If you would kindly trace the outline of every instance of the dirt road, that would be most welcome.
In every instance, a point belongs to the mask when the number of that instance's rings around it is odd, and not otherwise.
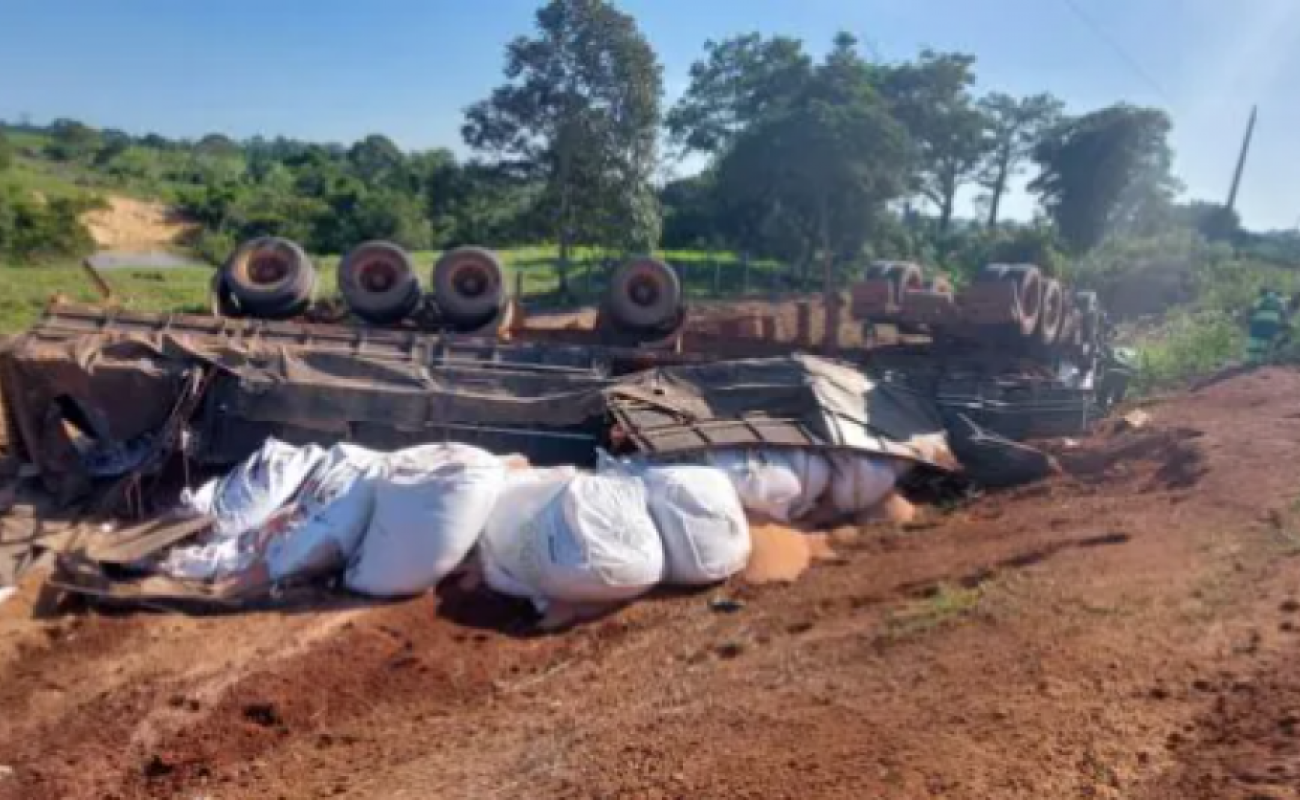
[[[119,195],[109,195],[106,199],[107,207],[86,213],[83,221],[99,248],[109,251],[164,251],[176,245],[195,226],[180,219],[165,205],[152,201],[143,201]]]
[[[1155,405],[1153,425],[1140,431],[1102,433],[1061,456],[1070,474],[1040,485],[990,496],[914,529],[837,533],[845,563],[818,567],[793,587],[732,588],[646,600],[601,621],[549,638],[526,635],[511,604],[446,594],[382,607],[346,606],[200,618],[82,613],[44,621],[29,620],[32,591],[0,608],[0,760],[0,797],[713,798],[1298,798],[1300,790],[1300,475],[1300,373],[1270,369]],[[733,614],[711,610],[708,599],[722,593],[745,601]]]

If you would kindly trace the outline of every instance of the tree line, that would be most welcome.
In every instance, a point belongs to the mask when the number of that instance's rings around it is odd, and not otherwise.
[[[1161,110],[1122,104],[1075,114],[1050,95],[978,94],[974,56],[925,50],[910,60],[890,64],[868,59],[851,33],[840,33],[820,59],[795,37],[747,34],[705,44],[681,99],[664,109],[662,66],[634,19],[606,0],[551,0],[537,11],[534,30],[507,44],[502,85],[466,110],[461,134],[472,155],[463,161],[444,148],[406,153],[384,135],[373,134],[349,146],[257,137],[241,142],[216,133],[194,141],[95,129],[74,120],[59,120],[39,130],[46,138],[38,156],[83,171],[108,185],[132,186],[161,195],[202,226],[192,246],[208,259],[221,259],[239,240],[268,233],[298,239],[314,252],[338,253],[366,239],[390,239],[414,250],[477,243],[498,246],[558,242],[563,266],[576,246],[642,253],[659,247],[724,249],[780,259],[805,270],[823,262],[845,270],[871,258],[910,258],[970,269],[987,260],[1030,260],[1047,265],[1094,248],[1109,237],[1146,234],[1181,225],[1227,241],[1244,235],[1234,214],[1213,204],[1177,204],[1179,185],[1171,173],[1170,118]],[[1012,182],[1026,173],[1041,212],[1033,223],[1003,224],[1001,213]],[[10,190],[0,194],[0,254],[13,253],[13,209],[42,212]],[[972,188],[981,218],[958,220],[957,198]],[[695,176],[664,179],[687,154],[705,165]],[[0,143],[0,170],[13,161],[12,147]]]

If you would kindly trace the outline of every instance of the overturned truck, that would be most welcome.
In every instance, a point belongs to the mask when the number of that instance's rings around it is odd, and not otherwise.
[[[172,507],[181,490],[251,457],[270,440],[298,446],[350,443],[384,453],[441,441],[473,445],[494,453],[522,455],[530,465],[593,466],[600,452],[664,463],[705,461],[718,452],[812,453],[835,470],[872,456],[946,475],[963,463],[985,483],[1011,483],[1043,474],[1045,458],[1011,441],[1079,433],[1117,398],[1101,314],[1083,298],[1064,303],[1059,286],[1045,298],[1041,281],[1007,269],[955,298],[944,284],[920,282],[914,269],[876,266],[850,294],[865,326],[891,325],[907,335],[815,356],[791,353],[816,344],[776,339],[769,325],[691,328],[677,275],[663,262],[637,258],[615,270],[593,326],[532,327],[493,253],[477,247],[450,251],[434,265],[431,294],[423,291],[408,254],[387,243],[365,244],[343,259],[337,274],[344,308],[315,302],[316,271],[300,248],[282,239],[259,239],[241,247],[213,278],[211,315],[153,314],[55,302],[32,329],[0,346],[0,394],[10,454],[60,502],[78,507],[83,519],[150,519]],[[65,561],[64,587],[105,593],[104,574],[83,559]],[[195,533],[187,524],[145,533],[148,541]],[[139,543],[97,545],[139,558]],[[91,270],[111,301],[111,286]],[[1050,347],[1041,326],[1055,328]]]
[[[475,246],[451,250],[431,270],[432,293],[423,289],[410,255],[389,242],[364,243],[342,259],[337,272],[344,309],[314,302],[317,272],[307,255],[291,241],[269,237],[246,242],[213,276],[211,315],[153,314],[54,302],[38,324],[0,349],[0,390],[11,449],[61,497],[73,497],[151,451],[172,451],[198,467],[234,464],[271,435],[290,443],[352,441],[388,449],[415,442],[456,439],[525,455],[539,463],[589,463],[598,447],[610,447],[610,429],[620,411],[608,391],[645,370],[787,356],[792,350],[819,349],[814,341],[778,341],[766,326],[691,329],[680,282],[670,266],[650,258],[633,259],[614,271],[593,327],[534,328],[510,291],[500,262],[492,252]],[[865,346],[826,353],[854,365],[942,422],[960,416],[1013,440],[1079,433],[1123,395],[1124,368],[1109,357],[1104,317],[1094,295],[1071,293],[1030,266],[992,265],[959,294],[943,278],[926,278],[917,265],[880,262],[851,287],[852,311],[873,333]],[[752,407],[733,416],[749,430],[766,431],[774,425],[768,399],[759,392]],[[655,423],[696,427],[696,432],[719,422],[678,408]],[[878,343],[873,329],[883,324],[907,334],[888,345]],[[110,301],[112,288],[91,268],[92,275]]]

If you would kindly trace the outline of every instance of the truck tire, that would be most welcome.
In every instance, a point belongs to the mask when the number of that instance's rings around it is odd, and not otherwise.
[[[418,277],[409,255],[403,248],[390,242],[374,241],[362,244],[351,250],[339,263],[337,276],[339,289],[350,311],[363,320],[377,324],[386,324],[396,322],[408,316],[420,302],[421,296]]]
[[[220,277],[244,315],[269,319],[288,318],[302,312],[310,303],[315,289],[316,275],[314,266],[300,246],[289,240],[277,237],[261,237],[241,244],[223,266]]]
[[[1031,337],[1036,331],[1042,307],[1043,291],[1043,278],[1038,268],[1032,265],[990,265],[998,268],[990,274],[996,276],[995,280],[1014,283],[1016,287],[1016,301],[1018,306],[1019,328],[1020,336]]]
[[[667,263],[645,257],[635,259],[619,267],[613,275],[603,304],[604,309],[618,326],[631,330],[649,331],[667,327],[679,317],[682,300],[681,284],[677,274]]]
[[[1041,305],[1035,335],[1039,343],[1044,346],[1049,347],[1056,343],[1060,334],[1066,311],[1064,304],[1065,300],[1063,291],[1059,282],[1054,279],[1047,279],[1042,282],[1041,297]]]
[[[439,308],[448,319],[461,325],[471,325],[485,321],[500,311],[506,299],[506,291],[503,267],[495,254],[487,249],[467,246],[453,249],[443,254],[433,267],[432,278],[435,299]]]

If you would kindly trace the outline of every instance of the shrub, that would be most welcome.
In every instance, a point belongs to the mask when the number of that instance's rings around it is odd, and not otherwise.
[[[239,244],[234,237],[228,233],[206,229],[200,229],[190,242],[194,254],[205,261],[214,265],[220,265],[230,256]]]
[[[1245,346],[1245,330],[1235,316],[1219,311],[1199,311],[1178,310],[1173,312],[1156,328],[1141,335],[1137,340],[1138,370],[1133,383],[1134,390],[1140,394],[1177,385],[1194,377],[1210,373],[1241,357]]]
[[[35,198],[13,187],[0,187],[0,258],[17,263],[28,263],[83,256],[93,251],[95,244],[89,232],[79,219],[86,211],[103,206],[103,201],[97,198],[59,198],[46,201]]]

